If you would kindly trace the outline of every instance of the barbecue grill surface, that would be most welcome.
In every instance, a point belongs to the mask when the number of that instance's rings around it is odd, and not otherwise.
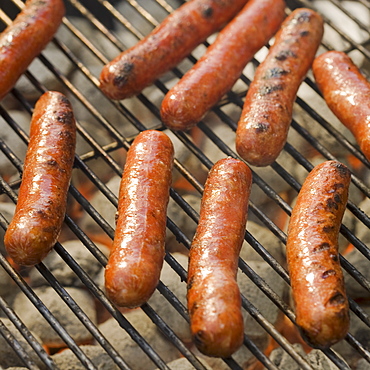
[[[125,154],[138,132],[147,129],[165,130],[174,142],[176,151],[173,187],[171,191],[172,212],[168,218],[168,247],[165,264],[182,287],[186,286],[186,265],[180,263],[179,256],[186,254],[198,217],[198,206],[207,173],[215,161],[227,156],[237,157],[234,146],[236,126],[246,92],[256,67],[266,55],[268,45],[258,52],[233,88],[193,131],[171,133],[162,125],[159,115],[160,103],[168,89],[194,64],[214,39],[214,34],[173,70],[167,73],[136,97],[118,102],[110,101],[98,89],[98,77],[104,64],[145,36],[171,12],[184,2],[175,0],[126,1],[88,0],[66,0],[67,14],[56,36],[0,104],[0,163],[1,201],[12,209],[20,182],[23,161],[28,139],[28,123],[34,104],[41,94],[48,90],[58,90],[66,94],[72,102],[78,124],[78,142],[74,173],[69,195],[70,203],[61,240],[54,249],[70,271],[75,273],[74,283],[89,293],[104,320],[113,319],[123,334],[131,336],[132,344],[156,368],[167,369],[165,361],[154,346],[126,316],[112,305],[106,297],[100,281],[68,252],[65,246],[68,240],[80,240],[94,262],[103,269],[107,260],[107,247],[114,234],[114,214],[117,204],[117,187],[125,161]],[[336,159],[347,164],[353,173],[348,206],[341,231],[342,265],[354,285],[369,295],[370,282],[347,260],[345,246],[351,243],[355,251],[360,251],[362,261],[369,262],[370,253],[363,233],[359,236],[353,225],[369,228],[370,218],[360,207],[370,195],[369,176],[370,164],[359,150],[349,132],[341,126],[327,108],[317,89],[310,72],[301,87],[294,108],[294,116],[287,144],[276,162],[265,169],[253,168],[254,178],[244,247],[249,251],[239,261],[239,275],[255,287],[257,292],[275,308],[279,318],[271,322],[251,298],[243,295],[243,310],[250,315],[261,332],[267,333],[300,368],[309,370],[313,366],[290,341],[282,327],[294,322],[294,311],[286,293],[290,287],[283,254],[276,253],[266,241],[284,249],[287,223],[293,202],[305,177],[315,164],[327,159]],[[56,319],[39,296],[37,287],[31,278],[36,271],[57,294],[57,299],[66,303],[65,310],[81,321],[97,346],[119,369],[131,368],[124,357],[101,331],[98,320],[91,319],[72,297],[67,287],[60,283],[58,275],[42,262],[34,268],[15,268],[7,261],[5,251],[1,246],[0,262],[16,292],[21,295],[44,316],[64,345],[72,351],[83,367],[94,369],[94,354],[80,347],[66,327]],[[370,2],[366,0],[352,1],[293,1],[287,1],[287,13],[298,7],[310,7],[320,12],[325,20],[325,34],[319,52],[335,49],[347,52],[368,76],[370,59],[369,42]],[[24,364],[31,368],[57,368],[52,350],[45,351],[40,340],[31,334],[13,306],[13,295],[5,293],[0,296],[0,334],[8,341]],[[179,353],[190,366],[199,369],[205,368],[193,346],[179,334],[163,314],[149,302],[139,309],[159,330],[166,339],[168,348]],[[349,293],[351,314],[366,327],[361,333],[350,332],[343,342],[348,354],[370,363],[368,344],[370,320],[364,303]],[[186,324],[188,317],[184,303],[162,280],[157,289],[159,304],[168,305]],[[269,370],[277,368],[265,352],[265,345],[259,345],[246,327],[243,350]],[[0,12],[0,31],[14,18],[24,3],[19,0],[2,0]],[[342,370],[348,368],[339,351],[334,348],[322,352],[323,357]],[[214,368],[242,369],[245,365],[243,356],[220,360]],[[19,339],[8,330],[4,323],[9,318],[32,348],[26,353]],[[275,276],[280,290],[260,277],[256,267],[263,263],[265,274]],[[4,231],[12,215],[5,206],[0,208],[0,223]],[[258,263],[248,260],[248,256],[254,256]],[[258,227],[265,231],[255,235]]]

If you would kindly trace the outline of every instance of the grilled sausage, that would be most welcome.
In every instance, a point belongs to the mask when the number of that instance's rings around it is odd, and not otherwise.
[[[205,54],[180,80],[166,95],[161,106],[161,117],[164,124],[174,130],[187,130],[197,124],[214,105],[221,99],[224,94],[230,90],[240,76],[244,68],[258,50],[265,45],[278,29],[285,17],[285,0],[250,0],[239,13],[219,34],[214,43],[210,46]]]
[[[195,344],[201,352],[209,356],[220,357],[228,357],[241,346],[244,336],[244,328],[241,310],[241,298],[236,279],[239,253],[244,238],[252,176],[249,167],[242,161],[231,158],[226,158],[218,161],[211,170],[206,182],[202,199],[199,223],[191,245],[189,257],[187,303],[190,319],[190,325]]]
[[[55,244],[60,233],[66,210],[67,202],[67,194],[72,172],[76,141],[76,125],[71,104],[62,93],[49,91],[43,94],[36,103],[30,126],[30,139],[25,159],[23,175],[14,216],[5,234],[4,243],[10,257],[19,265],[33,265],[40,262],[48,253]]]
[[[296,312],[296,322],[300,329],[305,340],[312,346],[318,348],[327,348],[342,339],[346,335],[349,325],[349,310],[338,252],[338,238],[341,221],[346,207],[351,174],[348,168],[340,162],[334,161],[326,161],[313,169],[306,179],[299,193],[296,204],[293,209],[288,229],[287,243],[286,247],[288,267],[290,275],[293,298]]]
[[[123,52],[104,67],[100,76],[100,87],[106,96],[112,99],[124,99],[139,93],[146,87],[154,82],[160,75],[174,67],[211,34],[217,31],[241,9],[248,0],[190,0],[172,13],[146,37],[134,46]]]
[[[313,61],[313,71],[316,82],[328,106],[342,123],[351,131],[365,156],[370,160],[370,84],[350,58],[345,53],[337,51],[331,51],[322,54]]]
[[[11,89],[36,56],[40,53],[51,40],[60,25],[65,12],[65,8],[63,0],[27,0],[23,9],[15,19],[13,23],[6,28],[0,35],[0,99],[2,99]]]
[[[118,216],[114,241],[105,272],[105,286],[107,294],[114,303],[122,307],[138,307],[147,301],[154,291],[158,283],[165,253],[165,241],[166,217],[170,186],[174,151],[172,143],[168,136],[162,132],[153,130],[148,130],[140,133],[136,138],[129,149],[119,192]]]
[[[251,165],[260,166],[266,166],[272,163],[279,155],[286,141],[288,132],[292,117],[293,104],[299,87],[312,63],[323,35],[323,21],[320,15],[310,9],[300,8],[292,12],[286,19],[276,35],[276,39],[267,56],[257,69],[253,80],[248,90],[236,133],[236,148],[239,155]]]

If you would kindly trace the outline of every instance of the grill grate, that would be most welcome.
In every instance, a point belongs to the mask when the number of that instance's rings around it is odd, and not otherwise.
[[[117,196],[106,183],[108,179],[121,177],[125,152],[138,132],[147,129],[165,130],[159,118],[160,101],[173,83],[183,75],[204,51],[213,38],[199,46],[186,60],[137,97],[119,102],[108,101],[98,90],[98,77],[102,66],[120,51],[133,45],[183,2],[175,0],[127,1],[87,0],[65,0],[69,11],[55,39],[37,59],[38,66],[32,65],[12,91],[0,104],[1,125],[6,130],[14,132],[25,150],[28,139],[27,131],[14,116],[15,108],[30,116],[36,99],[48,89],[59,89],[71,99],[75,109],[79,139],[75,164],[74,181],[70,188],[70,197],[92,221],[107,239],[113,239],[114,228],[81,190],[81,185],[87,186],[96,193],[101,193],[112,207],[117,207]],[[298,192],[303,177],[315,166],[309,153],[314,151],[325,159],[342,159],[351,156],[361,163],[361,172],[353,165],[352,188],[347,209],[359,222],[369,227],[370,219],[358,206],[358,202],[351,199],[351,194],[359,194],[363,198],[370,197],[367,174],[370,164],[344,131],[340,131],[330,118],[322,112],[323,102],[310,73],[303,84],[311,95],[299,94],[294,108],[310,121],[310,126],[304,125],[300,116],[294,116],[291,128],[292,134],[284,148],[284,156],[269,167],[269,176],[263,171],[253,168],[253,188],[259,190],[251,197],[249,218],[261,224],[279,241],[284,244],[286,239],[284,228],[273,218],[277,211],[289,218],[291,210],[290,199],[286,199],[276,187],[276,182],[282,182],[289,190],[290,197]],[[226,156],[238,157],[224,134],[234,138],[238,116],[254,70],[262,58],[256,55],[236,85],[195,129],[195,133],[173,133],[173,138],[184,150],[191,163],[177,155],[175,161],[175,176],[186,183],[186,190],[174,186],[171,190],[171,200],[179,206],[190,224],[198,221],[198,213],[184,196],[187,192],[202,194],[205,175],[216,159]],[[366,0],[352,1],[304,1],[288,0],[287,11],[304,6],[319,10],[325,19],[325,31],[335,36],[344,51],[357,57],[365,74],[369,77],[370,43],[369,27],[364,19],[351,12],[348,3],[355,3],[370,13],[370,2]],[[111,304],[101,289],[59,242],[54,249],[98,302],[143,351],[159,369],[168,369],[167,364],[124,315]],[[86,369],[96,369],[92,361],[77,344],[65,328],[53,315],[28,283],[28,269],[16,271],[0,252],[0,264],[76,356]],[[130,369],[125,360],[91,320],[47,267],[42,263],[35,267],[120,369]],[[14,141],[0,138],[0,149],[9,170],[1,172],[0,184],[3,200],[16,202],[23,158],[16,150]],[[264,317],[252,301],[243,296],[243,307],[286,353],[290,355],[301,369],[313,368],[273,323]],[[205,369],[188,344],[183,342],[174,331],[150,304],[144,304],[141,309],[168,339],[168,345],[176,348],[195,369]],[[294,322],[294,313],[286,298],[279,295],[253,269],[248,262],[240,258],[239,268],[271,301],[289,321]],[[10,303],[0,296],[0,306],[5,316],[11,320],[47,368],[57,368],[52,358],[22,322]],[[69,234],[80,240],[101,265],[105,266],[107,258],[78,220],[68,214],[65,221]],[[289,279],[286,269],[248,229],[244,239],[288,285]],[[0,317],[0,332],[29,369],[38,368],[17,339],[6,327]],[[3,0],[0,12],[0,27],[6,27],[23,5],[22,0]],[[358,26],[354,36],[321,10],[323,2],[328,4]],[[188,322],[186,307],[164,283],[160,282],[158,290],[166,301]],[[246,333],[243,345],[268,369],[278,368]],[[370,259],[370,251],[366,244],[357,238],[348,226],[342,225],[341,233],[365,258]],[[169,216],[167,224],[169,230],[180,244],[189,249],[191,240],[184,230]],[[345,257],[341,256],[342,267],[362,286],[370,292],[370,283]],[[358,337],[349,332],[345,340],[360,356],[370,362],[370,352]],[[167,251],[165,261],[185,284],[187,271],[176,259],[171,252]],[[370,328],[370,317],[357,301],[350,299],[351,312]],[[340,369],[349,368],[342,358],[330,348],[323,353]],[[322,132],[329,135],[343,154],[340,158],[328,145]],[[235,358],[223,360],[226,367],[242,370],[243,364]],[[337,48],[332,39],[323,37],[322,50]],[[0,212],[0,225],[5,230],[9,220]],[[286,158],[290,158],[294,166],[286,167]],[[39,79],[39,71],[46,75],[45,79]],[[266,204],[259,201],[263,195]]]

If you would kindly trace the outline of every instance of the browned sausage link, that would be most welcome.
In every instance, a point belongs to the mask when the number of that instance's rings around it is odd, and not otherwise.
[[[244,68],[258,50],[265,45],[278,29],[285,16],[285,0],[250,0],[239,13],[219,34],[214,43],[210,46],[205,54],[180,80],[166,95],[161,106],[161,118],[165,125],[174,130],[187,130],[197,124],[214,105],[221,99],[224,94],[230,90],[240,76]]]
[[[205,185],[201,206],[200,217],[196,233],[190,249],[188,275],[188,284],[187,301],[190,318],[191,331],[196,345],[201,352],[209,356],[220,357],[228,357],[240,347],[243,341],[244,333],[243,317],[241,311],[241,297],[236,279],[239,254],[245,232],[252,177],[250,169],[244,162],[231,158],[226,158],[218,161],[211,170]]]
[[[296,204],[293,209],[288,230],[287,247],[287,259],[296,314],[296,322],[300,329],[304,338],[311,346],[319,348],[326,348],[343,339],[349,328],[349,311],[342,271],[340,265],[338,251],[338,238],[340,226],[347,202],[351,174],[348,168],[340,162],[334,161],[327,161],[315,167],[310,173],[304,183],[298,196]]]
[[[100,78],[100,88],[110,99],[124,99],[139,93],[147,86],[153,83],[160,75],[174,67],[183,59],[198,45],[232,18],[243,6],[248,0],[190,0],[172,13],[146,37],[134,46],[120,54],[103,68]]]
[[[16,18],[13,23],[6,28],[0,35],[0,100],[4,97],[16,83],[18,79],[37,55],[40,53],[51,40],[60,25],[65,12],[65,9],[63,0],[27,0],[23,9]]]
[[[318,86],[322,93],[325,100],[329,107],[341,122],[351,131],[365,156],[370,160],[370,84],[350,58],[345,53],[337,51],[330,51],[321,55],[314,60],[313,67],[313,72]]]
[[[158,283],[165,253],[165,243],[166,215],[170,189],[174,150],[172,143],[168,136],[162,132],[153,130],[147,130],[138,135],[129,149],[120,187],[117,225],[113,245],[105,273],[105,286],[107,294],[114,303],[123,307],[138,307],[147,301],[153,293]]]
[[[241,116],[239,120],[236,135],[236,147],[238,154],[251,165],[260,166],[266,166],[272,163],[279,155],[286,141],[288,132],[292,117],[293,103],[300,85],[311,65],[323,35],[323,21],[320,15],[310,9],[300,8],[292,12],[287,18],[278,32],[275,41],[266,58],[257,69],[253,80],[248,91]]]
[[[12,259],[19,265],[33,265],[40,262],[48,253],[56,242],[60,233],[66,210],[67,202],[67,194],[72,172],[76,141],[76,125],[71,105],[65,96],[57,92],[47,92],[41,96],[35,106],[30,129],[30,139],[26,155],[21,185],[19,190],[18,199],[14,216],[6,232],[4,241],[7,251]]]

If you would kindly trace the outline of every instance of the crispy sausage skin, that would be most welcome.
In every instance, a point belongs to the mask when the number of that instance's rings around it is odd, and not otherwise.
[[[342,123],[351,131],[365,156],[370,160],[370,84],[350,58],[345,53],[337,51],[329,51],[318,56],[313,63],[313,71],[316,82],[328,106]]]
[[[190,0],[172,13],[146,37],[130,48],[120,54],[103,68],[100,77],[100,87],[104,94],[112,99],[124,99],[139,93],[161,75],[175,66],[183,59],[198,45],[205,40],[208,36],[217,31],[243,7],[247,0]]]
[[[237,159],[225,158],[218,161],[211,170],[206,182],[202,199],[199,223],[190,250],[188,272],[188,282],[187,301],[191,331],[196,345],[201,352],[209,356],[218,357],[229,357],[242,345],[244,336],[244,328],[241,310],[241,297],[236,279],[239,253],[244,238],[252,176],[250,169],[245,163]]]
[[[65,13],[65,8],[63,0],[27,0],[23,9],[15,19],[13,23],[6,28],[0,35],[0,99],[2,99],[11,89],[36,56],[39,54],[52,39],[60,24]]]
[[[265,45],[278,29],[285,17],[285,0],[250,0],[238,14],[219,34],[216,40],[208,49],[205,54],[180,80],[166,95],[161,106],[161,118],[165,125],[174,130],[186,130],[196,125],[215,104],[221,99],[224,94],[230,90],[240,76],[244,68],[256,52]]]
[[[258,67],[246,97],[236,133],[236,148],[239,155],[252,166],[266,166],[272,163],[279,155],[286,141],[288,132],[292,117],[293,104],[299,87],[307,72],[310,68],[323,35],[323,20],[319,14],[309,9],[301,8],[295,10],[286,18],[276,36],[275,41],[264,61]]]
[[[37,102],[32,117],[30,129],[30,139],[25,159],[21,185],[19,190],[18,199],[14,216],[5,234],[4,241],[7,251],[12,259],[19,265],[33,265],[39,263],[48,253],[55,244],[60,233],[66,210],[67,202],[67,195],[73,168],[76,140],[76,125],[71,105],[65,96],[58,92],[50,91],[43,94]]]
[[[326,161],[313,169],[306,179],[299,193],[296,204],[293,209],[288,229],[288,235],[286,248],[287,254],[287,259],[296,314],[296,322],[300,329],[305,340],[312,346],[318,348],[326,348],[343,339],[349,329],[349,307],[344,285],[344,280],[339,260],[338,247],[338,239],[340,226],[347,202],[351,173],[345,165],[336,161]]]
[[[146,302],[153,293],[158,283],[165,253],[165,239],[167,207],[169,199],[169,193],[172,177],[172,171],[174,151],[172,143],[168,136],[160,131],[148,130],[140,133],[133,142],[127,154],[127,158],[121,182],[119,194],[118,215],[114,240],[105,273],[105,288],[108,296],[118,306],[131,308],[139,306]]]

